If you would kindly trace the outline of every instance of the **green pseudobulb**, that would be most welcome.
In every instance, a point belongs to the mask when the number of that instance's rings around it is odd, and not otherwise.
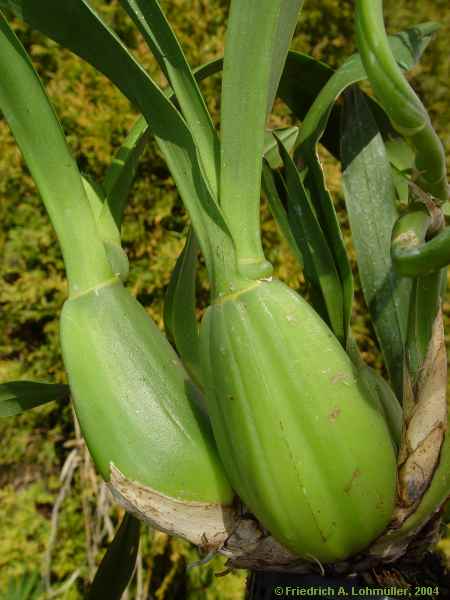
[[[208,420],[200,406],[198,389],[192,384],[173,349],[140,305],[118,280],[114,280],[66,301],[61,315],[61,338],[64,358],[76,412],[85,439],[96,466],[105,480],[110,480],[112,464],[128,479],[179,500],[227,504],[232,502],[233,494],[224,473],[215,445]]]
[[[279,281],[259,281],[242,293],[224,298],[207,309],[201,328],[201,349],[208,406],[219,451],[231,482],[245,504],[280,543],[301,557],[328,562],[343,559],[364,549],[386,527],[392,513],[396,488],[396,456],[390,434],[377,402],[358,379],[354,366],[330,330],[311,307],[299,296]]]

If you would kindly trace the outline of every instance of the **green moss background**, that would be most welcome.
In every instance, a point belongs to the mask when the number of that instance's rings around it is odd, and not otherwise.
[[[86,587],[120,516],[110,504],[73,426],[71,407],[48,405],[19,417],[0,421],[0,600],[10,578],[35,569],[47,570],[52,589],[57,590],[76,575],[73,584],[57,597],[75,600],[84,598]],[[58,315],[67,292],[60,250],[35,188],[5,122],[0,119],[0,364],[0,381],[18,378],[65,382],[58,340]],[[118,147],[136,116],[128,101],[100,74],[52,42],[15,21],[14,26],[33,59],[59,114],[71,147],[81,169],[98,179],[104,173],[113,151]],[[170,176],[155,144],[150,143],[141,162],[124,221],[124,244],[132,265],[129,286],[157,322],[162,325],[162,303],[172,267],[181,248],[186,218]],[[187,598],[191,600],[237,600],[243,597],[244,573],[239,572],[217,577],[224,568],[221,558],[186,571],[186,566],[198,560],[196,551],[186,543],[146,529],[143,538],[138,569],[128,598],[146,598],[150,590],[156,600]],[[450,156],[450,117],[449,54],[450,12],[447,0],[385,0],[385,11],[391,31],[422,21],[438,20],[444,28],[427,52],[422,64],[414,70],[414,85],[425,101],[435,126]],[[346,0],[308,0],[293,45],[337,67],[353,50],[353,2]],[[222,0],[165,0],[161,2],[193,66],[203,63],[222,53],[228,1]],[[161,85],[164,81],[144,44],[115,0],[92,0],[94,4]],[[271,218],[264,212],[263,223],[266,249],[280,277],[295,285],[301,280],[294,260],[279,237]],[[354,328],[368,363],[382,366],[360,293],[354,314]],[[52,521],[53,507],[65,484],[59,475],[70,453],[76,451],[78,463],[59,508],[57,529]],[[324,153],[329,183],[345,226],[338,166]],[[220,87],[218,79],[202,84],[212,113],[217,120]],[[50,562],[47,555],[51,531],[54,535]],[[450,309],[446,304],[447,326]]]

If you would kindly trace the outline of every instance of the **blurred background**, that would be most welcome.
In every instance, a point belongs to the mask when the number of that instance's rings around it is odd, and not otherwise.
[[[71,406],[50,404],[18,417],[0,420],[0,599],[8,581],[26,572],[41,571],[54,598],[81,600],[121,516],[97,477],[73,420]],[[58,316],[67,291],[60,251],[35,187],[5,122],[0,118],[0,381],[22,378],[66,382],[58,340]],[[83,171],[99,179],[137,115],[126,99],[103,77],[72,54],[14,20],[15,29],[28,50],[61,119],[69,143]],[[124,246],[131,261],[129,287],[161,327],[164,295],[174,263],[183,243],[187,220],[168,170],[154,143],[150,143],[141,161],[124,222]],[[223,559],[217,558],[206,564],[189,568],[199,558],[193,546],[145,528],[133,582],[124,600],[170,599],[207,600],[239,600],[244,592],[245,572],[235,572],[218,577],[225,569]],[[444,26],[413,73],[413,84],[430,112],[433,123],[450,157],[450,98],[449,69],[450,9],[447,0],[385,0],[385,12],[390,32],[432,19]],[[309,53],[335,67],[354,51],[353,8],[352,0],[307,0],[294,40],[294,49]],[[222,55],[228,0],[160,0],[193,67]],[[161,85],[165,83],[143,41],[116,0],[91,0],[94,5]],[[263,232],[268,258],[274,263],[277,275],[297,289],[304,284],[295,262],[263,203]],[[367,362],[382,370],[382,363],[358,287],[352,325]],[[340,188],[340,166],[323,150],[322,157],[351,255],[352,250]],[[220,99],[220,80],[216,77],[202,85],[216,122]],[[292,122],[286,107],[277,104],[270,124],[278,126]],[[207,284],[203,268],[199,270],[199,313],[207,298]],[[450,541],[445,536],[436,550],[450,569]],[[450,333],[450,304],[445,305],[447,328]]]

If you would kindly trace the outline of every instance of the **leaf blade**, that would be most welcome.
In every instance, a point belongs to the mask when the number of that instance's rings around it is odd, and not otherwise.
[[[295,164],[282,143],[280,141],[280,153],[284,164],[286,175],[288,210],[288,218],[291,229],[304,259],[305,275],[320,297],[315,303],[316,307],[328,323],[338,339],[344,344],[346,337],[343,318],[343,296],[340,277],[337,271],[330,247],[315,213],[310,199]]]
[[[60,242],[71,293],[79,293],[113,277],[97,232],[78,168],[68,148],[60,122],[41,82],[22,44],[0,11],[0,106],[35,181]],[[73,220],[79,222],[79,227],[73,227]],[[89,246],[90,252],[84,251]]]
[[[37,3],[32,0],[18,0],[13,6],[30,25],[74,52],[108,77],[140,110],[146,119],[161,149],[185,205],[195,226],[197,235],[210,274],[233,269],[233,248],[225,221],[205,180],[192,135],[183,118],[164,92],[159,88],[127,50],[115,33],[111,31],[85,0],[43,0]],[[225,248],[219,255],[215,252],[216,244]],[[0,0],[0,6],[6,5],[6,0]],[[72,27],[77,22],[77,28]]]
[[[395,191],[391,176],[391,170],[380,133],[367,105],[360,93],[355,90],[345,96],[342,144],[344,193],[358,265],[360,277],[365,298],[396,394],[401,398],[404,343],[406,336],[411,283],[398,277],[394,272],[390,252],[392,229],[398,217],[395,201]]]
[[[13,381],[0,384],[0,417],[6,417],[15,416],[39,406],[54,401],[68,400],[71,391],[67,385],[59,384],[52,384],[40,382],[28,381]]]
[[[168,338],[172,340],[186,368],[195,381],[201,385],[202,377],[200,363],[199,330],[196,315],[196,281],[198,245],[195,238],[195,234],[190,230],[187,237],[185,245],[177,261],[169,282],[164,303],[164,325]]]
[[[279,194],[275,181],[275,177],[282,177],[277,173],[272,171],[268,163],[264,160],[262,178],[262,185],[263,191],[267,199],[272,214],[282,234],[285,238],[292,252],[296,258],[301,268],[303,268],[304,264],[303,256],[292,231],[285,208]]]
[[[218,138],[209,112],[196,80],[177,39],[157,0],[120,0],[122,5],[138,28],[146,42],[171,84],[179,105],[199,151],[200,158],[214,197],[217,197],[218,189],[220,150]]]
[[[124,517],[97,571],[88,596],[87,600],[102,600],[106,598],[109,600],[120,600],[130,580],[134,570],[139,545],[140,529],[140,522],[134,517],[127,513]]]

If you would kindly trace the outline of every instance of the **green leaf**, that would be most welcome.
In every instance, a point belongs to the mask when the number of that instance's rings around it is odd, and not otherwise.
[[[103,205],[106,212],[108,207],[117,226],[120,230],[127,201],[135,176],[139,160],[145,148],[150,136],[150,130],[145,118],[141,116],[136,121],[121,146],[116,153],[105,175],[102,184],[107,202]],[[222,59],[216,59],[201,66],[194,71],[194,76],[198,82],[221,71],[223,63]],[[176,100],[173,89],[169,87],[163,92],[171,100]]]
[[[298,119],[302,121],[319,93],[335,72],[332,68],[308,55],[294,51],[289,51],[277,94],[286,104]],[[334,156],[339,157],[339,138],[336,133],[339,129],[339,116],[334,119],[332,115],[330,126],[324,133],[323,144]],[[332,135],[328,135],[331,130]]]
[[[97,231],[103,243],[104,250],[113,274],[118,276],[125,283],[129,273],[129,263],[128,258],[121,245],[121,240],[120,231],[114,219],[109,207],[103,186],[95,181],[90,177],[86,175],[83,178],[84,188],[91,207],[92,212],[96,221]]]
[[[70,390],[67,385],[57,384],[52,384],[29,381],[13,381],[0,384],[0,417],[5,417],[14,416],[31,409],[49,402],[67,400],[70,395]]]
[[[239,270],[244,275],[255,279],[269,275],[273,268],[265,259],[261,243],[259,210],[264,136],[268,108],[271,104],[280,79],[302,0],[248,0],[244,2],[232,0],[230,8],[223,71],[221,107],[221,145],[220,202],[227,219],[236,249]]]
[[[394,269],[398,276],[413,277],[411,298],[408,319],[408,332],[406,338],[406,351],[408,371],[412,381],[416,381],[429,351],[435,321],[441,306],[442,298],[447,280],[447,266],[450,262],[450,228],[446,227],[427,242],[427,234],[435,225],[433,217],[425,202],[411,202],[408,210],[403,212],[395,224],[391,238],[391,256]],[[415,183],[410,189],[415,190]],[[421,189],[417,188],[422,195]]]
[[[144,117],[139,117],[136,121],[123,143],[116,153],[105,175],[102,184],[107,202],[104,211],[109,207],[112,215],[119,229],[122,223],[123,216],[131,186],[134,180],[139,160],[150,136],[150,132],[147,122]],[[270,162],[272,169],[281,166],[281,159],[278,150],[278,145],[272,134],[268,129],[265,134],[264,156]],[[216,74],[222,69],[222,60],[218,59],[204,65],[194,71],[195,78],[199,81]],[[290,152],[293,148],[298,134],[298,127],[288,127],[275,130],[277,135],[283,140]],[[174,93],[171,87],[164,90],[168,98],[174,99]]]
[[[414,152],[410,145],[403,139],[399,137],[394,137],[385,141],[385,147],[387,155],[392,167],[392,173],[394,184],[399,202],[404,205],[408,204],[409,192],[409,176],[412,172],[414,165]]]
[[[281,128],[273,130],[266,130],[263,155],[266,160],[272,169],[276,169],[282,166],[282,160],[279,151],[277,140],[276,138],[282,141],[289,153],[293,151],[299,130],[298,127],[291,127],[287,128]]]
[[[200,364],[199,337],[199,331],[196,313],[196,282],[198,246],[194,232],[190,230],[183,250],[178,258],[169,283],[164,302],[164,323],[167,336],[174,345],[178,352],[186,369],[198,384],[202,385],[202,380]]]
[[[441,300],[442,278],[447,279],[447,268],[417,278],[412,280],[412,289],[409,314],[406,350],[408,373],[413,383],[417,382],[430,348],[435,320],[441,308]]]
[[[341,286],[342,310],[343,336],[338,336],[345,347],[348,332],[352,313],[353,293],[353,276],[342,233],[331,195],[327,188],[325,178],[320,161],[316,153],[305,153],[301,160],[303,167],[300,171],[304,187],[314,207],[319,224],[328,243],[336,271],[339,275]]]
[[[300,13],[303,8],[304,0],[285,0],[279,3],[279,16],[276,23],[278,29],[273,33],[274,44],[271,50],[271,54],[267,53],[267,58],[270,59],[271,65],[267,101],[266,116],[270,113],[275,99],[288,54],[290,44],[293,37]]]
[[[272,171],[268,163],[264,160],[262,176],[262,185],[263,191],[266,197],[272,214],[282,234],[288,243],[291,250],[298,262],[303,269],[304,263],[301,251],[298,245],[291,227],[288,218],[282,199],[280,198],[279,189],[275,182],[275,178],[281,179],[281,175],[277,171]],[[280,184],[285,188],[283,179]]]
[[[8,580],[8,587],[5,594],[0,595],[0,600],[38,600],[41,596],[43,589],[40,573],[37,571],[32,572],[27,572],[21,575]]]
[[[289,223],[304,260],[305,275],[312,286],[315,307],[331,328],[341,343],[345,343],[346,334],[344,329],[343,312],[343,296],[340,278],[335,266],[332,253],[316,215],[310,198],[304,186],[299,173],[293,161],[282,143],[280,141],[280,153],[284,164],[287,190],[288,214]]]
[[[392,231],[398,215],[395,203],[395,191],[391,176],[391,169],[380,132],[361,93],[355,88],[345,96],[342,130],[342,145],[344,193],[363,291],[391,381],[397,396],[402,399],[404,348],[406,336],[411,282],[396,275],[393,268],[390,252]]]
[[[121,227],[124,213],[129,193],[135,177],[139,160],[144,150],[149,138],[149,129],[146,121],[143,117],[139,117],[135,123],[124,141],[113,158],[112,161],[105,174],[102,184],[105,194],[104,212],[109,210],[119,232]]]
[[[37,3],[33,0],[21,0],[20,11],[22,18],[32,26],[73,51],[107,76],[137,106],[146,119],[162,151],[184,203],[191,216],[212,282],[219,281],[224,272],[233,272],[235,263],[233,246],[224,219],[205,179],[198,158],[197,149],[190,131],[181,115],[166,95],[154,82],[132,56],[119,39],[105,24],[85,0],[43,0]],[[0,6],[5,5],[7,0],[0,0]],[[215,252],[217,247],[223,248],[220,253]],[[232,277],[222,277],[225,281]]]
[[[85,0],[66,0],[62,3],[58,0],[41,0],[37,2],[33,0],[0,0],[0,7],[10,8],[17,16],[26,22],[33,28],[40,31],[63,46],[68,48],[106,75],[131,101],[139,106],[139,99],[140,93],[137,82],[147,79],[146,73],[133,58],[119,39],[105,24]]]
[[[323,137],[322,144],[338,159],[340,155],[339,133],[340,129],[340,107],[335,105],[336,100],[348,86],[368,78],[358,54],[352,56],[335,72],[328,66],[300,53],[290,52],[279,88],[278,94],[286,103],[299,120],[303,121],[310,108],[314,104],[306,128],[298,145],[308,139],[309,146],[313,146]],[[403,69],[408,70],[415,66],[440,26],[435,23],[424,23],[388,37],[389,43],[398,63]],[[391,129],[384,113],[373,100],[369,99],[371,109],[375,109],[375,116],[382,131]]]
[[[121,146],[116,153],[104,177],[102,184],[107,202],[104,206],[105,211],[109,208],[113,218],[120,230],[127,201],[135,176],[139,160],[145,148],[150,136],[150,130],[145,118],[141,116],[136,121]],[[216,59],[196,69],[193,74],[198,82],[221,71],[222,67],[222,59]],[[168,87],[164,92],[169,99],[175,100],[173,88]]]
[[[140,522],[134,517],[127,513],[124,517],[121,524],[98,569],[88,595],[87,600],[120,600],[130,580],[134,570],[139,545],[140,529]]]
[[[60,242],[70,286],[70,293],[78,293],[112,277],[83,186],[80,174],[67,146],[63,131],[53,108],[25,50],[0,12],[0,107],[11,129],[40,192]]]
[[[113,158],[106,172],[101,186],[103,190],[103,199],[100,206],[100,210],[96,211],[96,218],[101,219],[103,223],[109,223],[108,211],[117,225],[117,233],[120,230],[127,201],[136,173],[140,158],[150,137],[150,130],[145,118],[141,116],[136,121]],[[220,71],[222,67],[222,59],[217,59],[196,69],[194,73],[195,78],[199,81]],[[165,91],[166,96],[171,100],[175,99],[173,89],[169,87]],[[103,216],[101,210],[103,206]]]
[[[359,55],[354,54],[328,80],[319,93],[306,115],[297,142],[296,162],[303,165],[302,174],[304,184],[314,202],[320,223],[329,242],[342,285],[344,302],[344,327],[347,332],[350,322],[353,297],[353,284],[351,270],[331,195],[327,189],[324,175],[317,154],[317,146],[325,130],[336,99],[350,85],[367,77]],[[436,28],[434,25],[425,24],[414,28],[414,33],[410,30],[390,37],[389,42],[395,54],[404,66],[410,68],[426,46]],[[385,117],[381,115],[380,119],[387,128]]]
[[[179,43],[157,0],[119,0],[138,28],[163,71],[171,85],[179,105],[199,151],[200,158],[214,197],[218,196],[218,175],[220,156],[219,140],[205,102],[196,80]]]

